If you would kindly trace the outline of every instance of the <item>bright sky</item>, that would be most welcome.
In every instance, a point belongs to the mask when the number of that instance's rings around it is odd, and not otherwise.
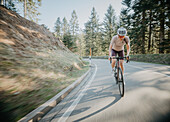
[[[60,17],[61,22],[62,20],[65,16],[68,22],[69,22],[71,18],[71,13],[72,15],[73,10],[75,10],[78,17],[79,27],[82,29],[84,29],[84,24],[88,21],[91,14],[92,9],[94,6],[96,11],[99,18],[100,22],[102,22],[105,15],[106,12],[107,14],[107,10],[110,4],[111,4],[115,11],[116,16],[119,16],[122,6],[121,2],[123,1],[121,0],[42,0],[42,4],[40,8],[39,7],[39,11],[41,14],[38,18],[40,19],[39,24],[44,24],[50,28],[50,31],[54,32],[54,25],[58,17]]]

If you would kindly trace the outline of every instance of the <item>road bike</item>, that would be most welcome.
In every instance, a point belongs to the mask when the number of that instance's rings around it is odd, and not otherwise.
[[[116,59],[116,63],[114,69],[114,75],[116,82],[117,85],[118,83],[119,91],[122,98],[124,96],[125,88],[125,84],[123,75],[122,71],[120,67],[120,61],[119,63],[120,59],[125,59],[128,57],[110,57],[110,64],[112,61],[111,59]],[[130,61],[128,60],[125,62],[127,63]]]

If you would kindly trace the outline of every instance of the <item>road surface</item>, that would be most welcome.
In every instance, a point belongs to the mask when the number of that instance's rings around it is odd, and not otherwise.
[[[149,122],[153,121],[155,122],[170,121],[170,66],[166,65],[153,64],[149,63],[134,62],[126,63],[124,64],[125,68],[125,73],[124,75],[126,84],[125,96],[121,98],[119,92],[118,88],[111,72],[111,67],[108,60],[102,59],[93,59],[92,62],[93,65],[89,74],[81,83],[78,87],[77,87],[64,99],[54,108],[41,119],[41,122],[80,122],[78,121],[85,122]]]

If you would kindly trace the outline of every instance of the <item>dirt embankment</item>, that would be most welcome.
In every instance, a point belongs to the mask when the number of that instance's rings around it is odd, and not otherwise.
[[[5,118],[8,121],[15,121],[17,120],[50,98],[73,82],[78,76],[78,74],[85,71],[81,69],[84,65],[82,61],[74,54],[67,49],[62,42],[55,37],[52,33],[43,27],[37,24],[25,19],[16,13],[1,6],[0,7],[0,115],[4,115],[0,119],[1,120]]]

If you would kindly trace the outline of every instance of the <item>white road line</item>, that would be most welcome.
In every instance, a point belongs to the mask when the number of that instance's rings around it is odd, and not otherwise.
[[[165,76],[168,77],[170,77],[170,76],[167,75],[162,73],[157,72],[153,70],[149,70],[144,68],[132,65],[127,65],[129,66],[140,69],[147,71],[151,71]]]
[[[67,110],[58,121],[59,122],[65,122],[73,111],[81,99],[84,95],[88,88],[91,84],[94,79],[95,76],[97,71],[97,66],[95,63],[95,71],[92,77],[88,83],[85,87],[81,92],[79,95],[74,101],[71,105]]]

